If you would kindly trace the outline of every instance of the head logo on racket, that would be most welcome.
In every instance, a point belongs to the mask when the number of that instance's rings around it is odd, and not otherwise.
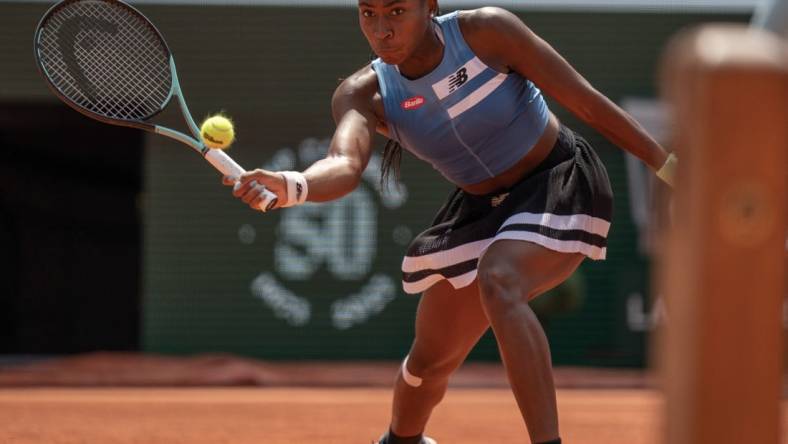
[[[200,136],[200,131],[188,110],[178,79],[173,58],[161,34],[142,13],[120,0],[64,0],[51,7],[38,24],[34,37],[34,53],[37,66],[53,93],[69,106],[91,118],[110,124],[137,128],[163,135],[183,143],[195,150],[225,176],[238,177],[245,171],[223,151],[207,148]],[[169,104],[173,97],[177,98],[178,105],[191,135],[149,122]],[[262,212],[274,207],[278,201],[275,195],[264,189],[265,200],[259,205]]]

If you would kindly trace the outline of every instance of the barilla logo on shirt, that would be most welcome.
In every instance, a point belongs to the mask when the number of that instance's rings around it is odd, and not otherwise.
[[[422,106],[425,102],[425,98],[422,96],[415,96],[404,100],[401,103],[401,107],[405,110],[413,110],[417,109]]]

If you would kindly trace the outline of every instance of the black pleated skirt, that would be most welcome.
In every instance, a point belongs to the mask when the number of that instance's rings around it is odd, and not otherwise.
[[[606,255],[607,236],[612,216],[612,192],[605,168],[589,143],[568,128],[562,127],[555,145],[543,162],[511,188],[486,195],[471,195],[458,188],[452,192],[435,217],[432,226],[417,236],[410,245],[402,264],[404,290],[408,293],[423,292],[441,280],[447,279],[454,288],[461,288],[472,283],[476,277],[477,263],[484,251],[496,240],[520,240],[535,243],[555,251],[570,253],[580,253],[594,260],[604,259]]]

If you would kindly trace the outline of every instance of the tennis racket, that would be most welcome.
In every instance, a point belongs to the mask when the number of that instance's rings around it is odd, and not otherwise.
[[[40,72],[55,95],[71,107],[91,118],[110,124],[137,128],[166,136],[190,146],[225,176],[238,177],[245,171],[223,151],[209,148],[202,142],[199,129],[188,110],[178,79],[174,59],[162,35],[144,15],[130,5],[118,0],[64,0],[53,6],[43,17],[37,27],[34,38],[35,59]],[[191,135],[148,122],[171,102],[176,98]],[[260,184],[254,184],[262,194],[260,209],[265,212],[276,205],[277,197]]]

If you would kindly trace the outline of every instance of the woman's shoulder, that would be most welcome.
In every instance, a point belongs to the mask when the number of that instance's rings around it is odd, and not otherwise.
[[[363,112],[369,110],[379,117],[383,115],[381,100],[377,76],[370,62],[340,82],[335,91],[332,98],[332,108],[335,115],[342,114],[349,109],[353,109]]]
[[[360,69],[347,77],[341,82],[334,92],[334,101],[351,99],[355,100],[371,99],[378,91],[378,81],[377,76],[372,68],[372,64],[368,63]]]
[[[378,92],[378,81],[377,76],[372,67],[372,62],[364,66],[341,81],[336,90],[334,96],[351,96],[355,97],[362,96],[366,96],[370,97]]]
[[[507,42],[513,33],[513,29],[521,22],[517,16],[505,9],[498,7],[483,7],[476,9],[459,11],[458,18],[458,25],[464,40],[475,54],[490,67],[500,72],[509,72],[506,45],[502,45],[502,42]]]
[[[515,14],[503,8],[494,6],[488,6],[475,9],[464,10],[458,11],[457,19],[464,35],[475,33],[489,33],[504,32],[507,26],[520,20]]]

